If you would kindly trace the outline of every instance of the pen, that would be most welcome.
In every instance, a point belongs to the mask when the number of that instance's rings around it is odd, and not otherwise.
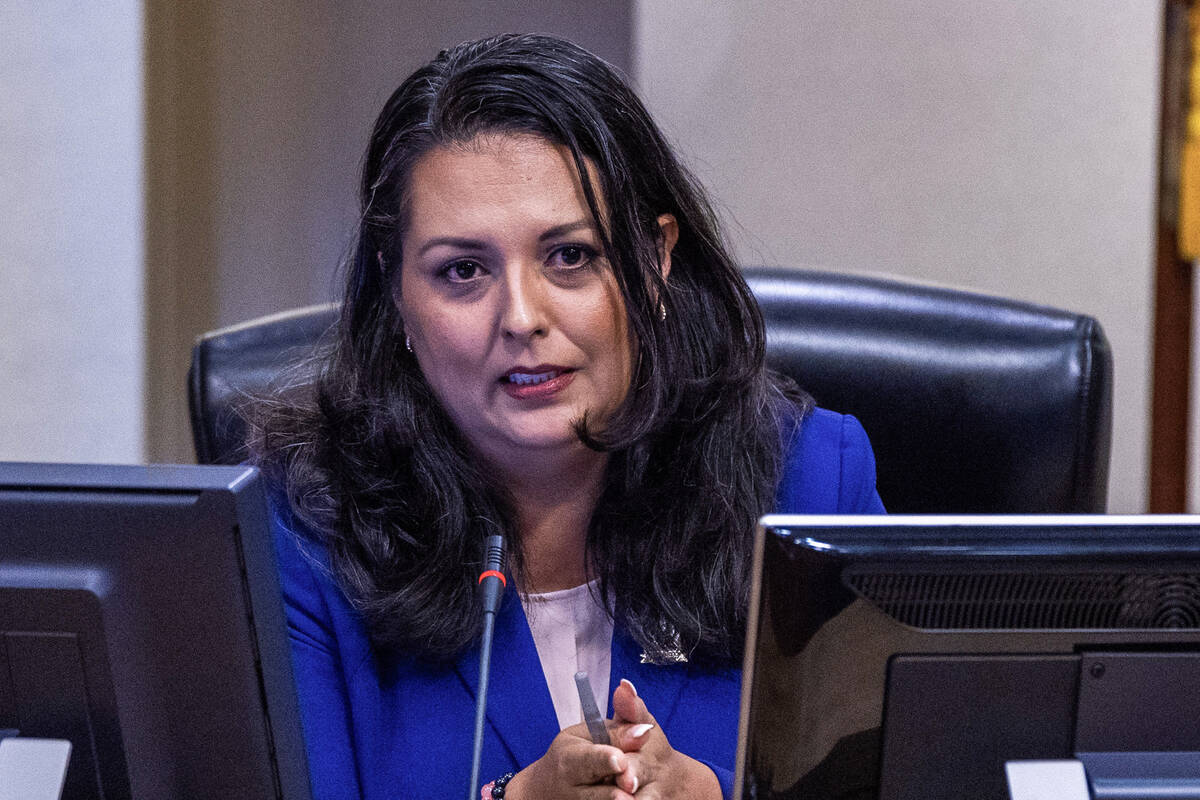
[[[585,723],[588,729],[591,740],[596,744],[611,745],[610,739],[602,717],[596,703],[587,672],[576,672],[574,677],[582,707]]]

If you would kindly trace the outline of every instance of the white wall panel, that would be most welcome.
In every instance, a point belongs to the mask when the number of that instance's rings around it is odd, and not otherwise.
[[[140,0],[107,0],[95,3],[8,1],[0,3],[0,340],[0,459],[135,462],[143,460],[142,161],[142,5]]]
[[[635,14],[635,73],[647,101],[731,220],[736,249],[742,261],[887,273],[1025,299],[1092,314],[1101,320],[1113,345],[1117,368],[1110,510],[1139,511],[1146,501],[1153,228],[1161,26],[1159,3],[1081,3],[1074,0],[890,0],[884,4],[837,0],[641,0]]]

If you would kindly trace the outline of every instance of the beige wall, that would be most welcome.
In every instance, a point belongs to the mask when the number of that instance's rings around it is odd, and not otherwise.
[[[144,458],[143,380],[142,103],[141,8],[140,0],[108,0],[102,4],[4,0],[0,10],[0,460],[139,462]]]
[[[624,0],[612,3],[566,2],[302,2],[278,8],[241,0],[194,3],[119,0],[84,6],[14,0],[0,5],[0,91],[0,278],[0,458],[75,460],[191,460],[183,384],[191,341],[204,329],[327,297],[352,222],[355,173],[372,115],[401,76],[444,44],[500,29],[565,33],[635,73],[651,106],[732,218],[742,260],[891,273],[1041,301],[1094,314],[1105,324],[1117,355],[1117,395],[1111,500],[1113,510],[1140,510],[1145,498],[1151,218],[1159,47],[1158,5],[1016,0],[896,0],[883,4],[770,0]]]
[[[1110,510],[1141,511],[1146,498],[1153,213],[1155,183],[1161,10],[1158,3],[1080,3],[1075,0],[891,0],[885,3],[772,0],[647,0],[636,5],[635,73],[648,103],[732,220],[737,250],[742,261],[886,273],[1016,297],[1088,313],[1100,318],[1113,345],[1116,366],[1115,411]]]

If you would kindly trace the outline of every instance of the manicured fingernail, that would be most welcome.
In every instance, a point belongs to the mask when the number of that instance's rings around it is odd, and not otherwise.
[[[636,794],[637,792],[639,783],[636,774],[633,777],[633,785],[630,794]]]
[[[610,760],[610,768],[615,773],[619,773],[625,771],[625,766],[622,762],[622,757],[619,755],[613,755]]]
[[[620,682],[621,684],[626,685],[631,689],[636,697],[637,693],[636,687],[632,683],[632,682],[627,679],[622,678]]]
[[[634,726],[628,731],[633,738],[639,738],[643,736],[655,726],[650,723],[643,723]]]

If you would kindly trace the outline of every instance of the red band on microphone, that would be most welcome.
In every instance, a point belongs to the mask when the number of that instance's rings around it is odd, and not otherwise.
[[[479,576],[478,583],[482,583],[484,579],[490,576],[497,577],[501,582],[502,586],[506,586],[506,581],[505,577],[501,572],[494,570],[486,570]]]

